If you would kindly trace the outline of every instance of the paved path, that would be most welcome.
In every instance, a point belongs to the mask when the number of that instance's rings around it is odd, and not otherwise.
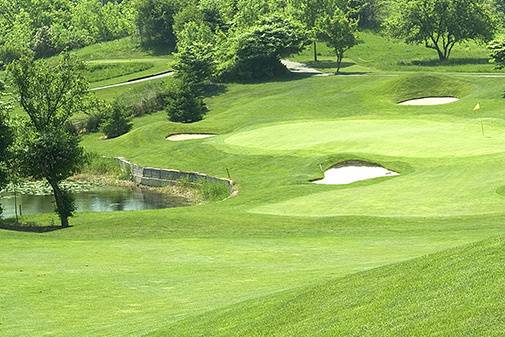
[[[173,71],[168,71],[163,73],[162,73],[144,77],[143,78],[135,79],[125,82],[94,88],[91,89],[91,91],[97,91],[116,87],[135,84],[138,83],[149,81],[166,77],[173,75]]]
[[[288,60],[281,60],[282,64],[285,65],[288,70],[294,73],[305,74],[311,74],[315,76],[332,76],[332,73],[325,73],[313,68],[309,67],[305,64]],[[174,71],[168,71],[166,72],[124,82],[100,87],[92,88],[91,91],[96,91],[139,83],[158,79],[174,75]],[[440,74],[479,78],[505,78],[505,73],[476,73],[454,72],[440,72]],[[397,72],[374,72],[359,74],[342,74],[341,77],[368,76],[379,76],[392,77],[410,73],[417,73],[415,72],[410,72],[401,71]]]

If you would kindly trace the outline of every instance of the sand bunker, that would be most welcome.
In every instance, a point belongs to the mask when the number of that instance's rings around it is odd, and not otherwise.
[[[203,139],[213,137],[216,135],[212,134],[174,134],[167,137],[166,140],[173,141],[185,141],[190,140]]]
[[[358,161],[346,161],[348,162],[341,163],[324,172],[324,179],[313,181],[314,184],[335,185],[342,185],[354,183],[354,182],[372,179],[380,177],[399,176],[398,172],[391,171],[383,167],[374,164]]]
[[[447,104],[459,101],[459,99],[455,97],[427,97],[425,98],[415,99],[404,101],[399,103],[399,105],[418,106],[423,106],[440,105]]]

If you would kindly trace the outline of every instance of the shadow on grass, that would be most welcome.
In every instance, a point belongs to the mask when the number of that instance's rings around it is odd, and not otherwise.
[[[208,85],[207,85],[204,90],[204,97],[212,97],[221,95],[227,92],[227,88],[225,84],[221,83],[212,83]]]
[[[304,63],[309,67],[323,69],[328,69],[337,68],[337,62],[335,61],[324,60],[325,61],[311,61]],[[341,70],[352,66],[356,64],[353,62],[342,62],[341,66]]]
[[[71,226],[67,227],[55,226],[54,225],[50,226],[42,226],[32,222],[25,223],[21,222],[16,223],[15,219],[8,219],[4,220],[0,220],[0,230],[6,230],[20,232],[43,233],[51,232],[68,228],[73,227]]]
[[[427,66],[447,66],[470,65],[474,65],[489,64],[489,59],[485,58],[452,58],[445,61],[441,61],[437,59],[423,60],[401,61],[398,63],[401,65],[406,65]]]

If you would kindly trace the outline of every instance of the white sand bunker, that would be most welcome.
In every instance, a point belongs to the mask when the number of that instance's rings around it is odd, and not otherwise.
[[[452,103],[459,101],[459,99],[455,97],[425,97],[427,98],[422,98],[409,100],[405,101],[399,103],[399,105],[418,106],[423,106],[440,105]]]
[[[171,141],[185,141],[190,140],[203,139],[213,137],[216,135],[212,134],[174,134],[167,137],[166,140]]]
[[[399,173],[395,172],[374,164],[360,161],[347,161],[337,165],[324,172],[324,179],[313,181],[314,184],[335,185],[342,185],[354,183],[354,182],[372,179],[380,177],[399,176]]]

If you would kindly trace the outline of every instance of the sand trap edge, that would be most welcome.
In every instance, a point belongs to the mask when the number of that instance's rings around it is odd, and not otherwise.
[[[407,106],[426,106],[443,105],[453,103],[460,101],[460,99],[456,97],[450,96],[429,96],[431,97],[426,97],[416,98],[405,100],[398,103],[398,105]]]
[[[168,141],[178,142],[181,141],[195,140],[211,138],[216,136],[216,134],[212,134],[194,133],[179,133],[175,134],[172,134],[164,138]]]
[[[379,164],[365,161],[361,160],[348,160],[346,161],[340,162],[332,166],[325,170],[323,178],[314,179],[309,181],[313,184],[320,185],[340,186],[343,185],[349,185],[356,182],[371,180],[379,178],[400,176],[400,173],[389,169]],[[374,175],[367,177],[362,176],[357,179],[345,180],[345,182],[331,182],[332,178],[328,176],[328,172],[341,168],[345,169],[350,167],[367,167],[375,169],[380,169],[384,170],[385,174]],[[328,180],[328,182],[324,181]]]

